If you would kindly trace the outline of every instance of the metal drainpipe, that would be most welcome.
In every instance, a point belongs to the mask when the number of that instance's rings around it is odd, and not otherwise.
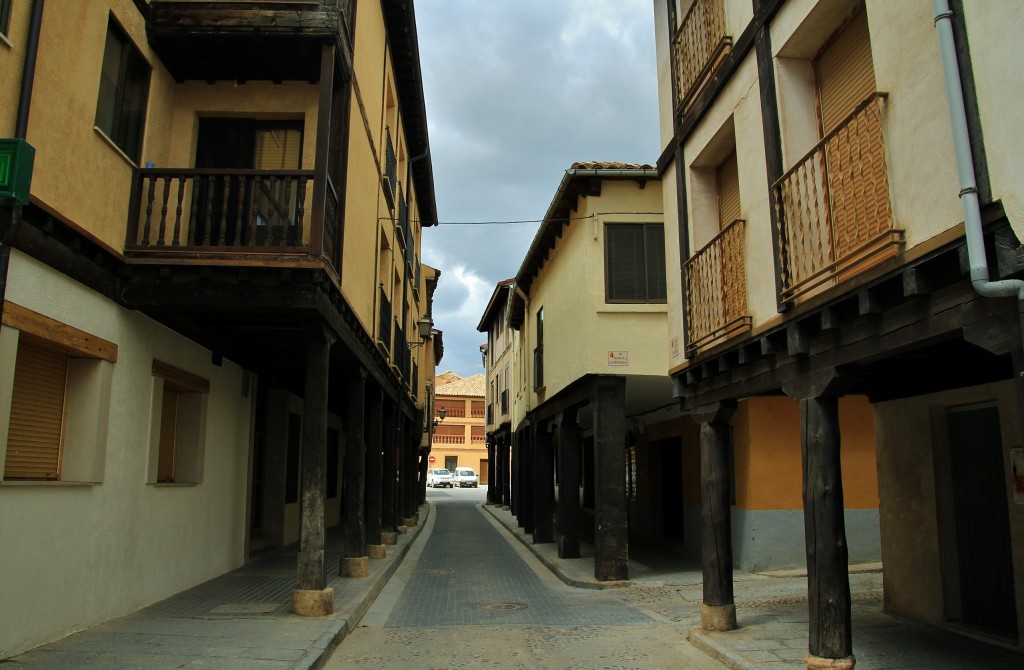
[[[41,25],[44,0],[34,0],[26,45],[26,51],[15,131],[15,138],[26,139],[30,105]],[[11,245],[17,232],[22,214],[22,204],[14,204],[12,208],[11,222],[0,244],[0,321],[2,321],[9,265]]]
[[[985,297],[1017,297],[1019,319],[1024,321],[1024,280],[1006,280],[990,281],[981,220],[980,209],[962,90],[951,20],[953,14],[946,0],[933,0],[934,22],[937,32],[944,74],[960,188],[960,194],[965,220],[965,234],[969,257],[971,282],[978,294]]]

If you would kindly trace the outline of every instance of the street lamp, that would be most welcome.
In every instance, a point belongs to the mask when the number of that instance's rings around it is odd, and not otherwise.
[[[420,342],[408,342],[407,345],[410,350],[415,347],[421,346],[431,339],[433,330],[433,323],[429,315],[425,315],[421,319],[417,321],[418,332],[421,340]]]
[[[433,423],[433,427],[436,429],[439,423],[443,422],[444,418],[445,418],[447,413],[446,408],[442,407],[437,412],[439,418],[434,419]]]

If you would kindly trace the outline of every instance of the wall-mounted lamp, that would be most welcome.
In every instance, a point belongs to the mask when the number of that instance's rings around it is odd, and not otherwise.
[[[421,342],[408,342],[407,345],[410,350],[415,347],[421,346],[430,340],[432,336],[433,327],[433,323],[430,317],[426,315],[416,322]]]
[[[437,413],[439,418],[435,418],[433,422],[433,427],[436,429],[439,423],[443,422],[447,412],[446,408],[442,407],[439,408]]]

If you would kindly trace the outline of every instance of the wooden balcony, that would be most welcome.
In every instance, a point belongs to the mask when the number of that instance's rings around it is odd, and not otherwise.
[[[745,220],[735,220],[684,264],[686,293],[687,329],[687,351],[692,352],[707,348],[739,333],[749,331],[752,321],[747,308],[747,286],[745,272]]]
[[[308,205],[312,200],[314,171],[308,170],[277,171],[210,169],[148,169],[136,169],[130,201],[125,248],[126,255],[137,259],[148,258],[168,262],[196,259],[237,261],[247,259],[254,263],[308,264],[319,260],[323,251],[334,249],[336,231],[311,215]],[[333,221],[332,199],[329,194],[324,220]]]
[[[673,41],[673,55],[675,67],[675,110],[677,114],[685,112],[698,92],[709,78],[724,56],[728,54],[732,44],[732,37],[726,34],[724,0],[694,0],[678,29]]]
[[[774,205],[777,211],[781,281],[781,303],[791,303],[801,297],[820,292],[893,256],[904,242],[903,231],[893,227],[881,126],[881,110],[886,94],[875,92],[856,106],[849,116],[825,137],[774,185]]]
[[[146,24],[148,41],[176,80],[230,81],[283,80],[318,81],[320,74],[320,58],[324,41],[350,34],[353,0],[180,0],[151,0]]]

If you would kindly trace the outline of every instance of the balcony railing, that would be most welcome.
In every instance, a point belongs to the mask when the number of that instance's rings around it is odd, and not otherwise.
[[[747,292],[745,272],[745,221],[738,219],[729,224],[703,248],[691,257],[684,265],[686,285],[687,337],[687,351],[694,351],[748,329],[751,323],[746,300]]]
[[[674,39],[673,52],[675,63],[676,94],[675,107],[677,113],[685,112],[697,93],[731,47],[731,36],[726,34],[724,0],[693,0],[691,7],[682,21]]]
[[[395,205],[395,195],[397,188],[397,159],[391,135],[390,128],[386,128],[385,137],[385,173],[382,180],[383,184],[385,197],[388,201],[389,207],[393,209]]]
[[[379,288],[378,337],[385,351],[385,355],[390,355],[391,347],[391,305],[383,288]]]
[[[485,418],[485,412],[484,407],[472,407],[470,413],[471,418]]]
[[[904,240],[903,231],[893,228],[881,126],[881,105],[887,94],[875,92],[858,104],[848,117],[827,135],[774,185],[774,200],[779,228],[781,283],[781,301],[785,303],[853,276],[894,255]]]
[[[304,170],[278,171],[208,169],[138,169],[132,190],[125,250],[212,252],[229,252],[248,251],[300,253],[295,247],[307,246],[311,240],[310,220],[306,213],[306,203],[311,197],[314,172]]]
[[[440,444],[465,444],[465,436],[453,435],[440,435],[435,432],[433,435],[433,442]]]
[[[446,411],[446,417],[462,418],[466,418],[466,412],[464,407],[460,406],[455,407],[447,405],[443,405]],[[440,409],[441,405],[437,408]]]

